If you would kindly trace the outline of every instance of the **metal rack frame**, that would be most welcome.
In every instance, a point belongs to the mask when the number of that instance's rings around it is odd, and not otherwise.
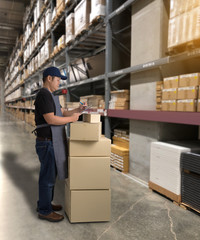
[[[196,49],[173,56],[169,56],[134,66],[122,69],[116,71],[112,71],[112,43],[113,35],[111,27],[111,20],[133,4],[137,2],[137,0],[128,0],[118,8],[112,12],[112,1],[106,0],[106,16],[105,20],[94,26],[79,38],[75,39],[70,46],[68,46],[42,66],[38,71],[28,78],[26,83],[41,73],[42,69],[51,63],[54,66],[61,56],[66,58],[63,65],[69,66],[70,63],[79,57],[88,57],[94,55],[98,51],[105,49],[106,56],[105,59],[105,74],[84,80],[78,82],[70,83],[68,79],[66,87],[68,90],[69,94],[67,94],[67,101],[70,101],[70,93],[72,89],[87,84],[94,83],[98,81],[104,81],[105,91],[105,111],[104,109],[105,133],[106,137],[111,137],[111,130],[109,118],[112,117],[150,121],[166,122],[196,125],[200,125],[200,113],[178,112],[143,111],[125,110],[110,110],[108,107],[110,96],[111,85],[115,83],[127,75],[150,70],[160,68],[171,63],[197,58],[200,58],[200,48]],[[99,31],[101,32],[105,25],[105,39],[99,44],[95,44],[91,48],[86,51],[82,51],[79,46],[82,44],[86,46],[90,46],[92,34]],[[53,31],[71,10],[65,11],[53,26]],[[26,98],[35,96],[35,94],[30,96],[26,96]],[[48,33],[47,38],[53,33]],[[17,73],[15,77],[19,76]],[[44,45],[44,42],[40,43]]]

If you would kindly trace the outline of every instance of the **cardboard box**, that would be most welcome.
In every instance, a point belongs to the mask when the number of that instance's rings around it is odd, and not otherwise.
[[[65,45],[65,35],[63,35],[59,38],[58,42],[58,46],[59,48],[64,45]]]
[[[163,83],[164,89],[177,88],[178,88],[179,84],[178,86],[179,80],[179,76],[176,76],[172,77],[164,78],[163,81],[164,85]]]
[[[109,101],[109,109],[120,109],[125,110],[129,109],[129,101]]]
[[[196,112],[197,110],[197,101],[192,99],[187,99],[189,100],[177,100],[177,111],[181,111],[192,112]]]
[[[130,100],[130,91],[126,89],[123,89],[114,91],[109,92],[111,93],[111,100],[115,101],[118,100],[126,100],[126,101]]]
[[[88,29],[89,25],[89,19],[91,7],[91,0],[82,0],[76,7],[74,10],[75,22],[75,35],[77,35],[81,33],[84,30]]]
[[[110,187],[110,157],[71,157],[71,155],[68,159],[69,176],[68,181],[69,179],[69,184],[70,190],[80,190],[86,189],[84,190],[93,189],[109,189]]]
[[[83,122],[93,123],[97,123],[100,122],[100,117],[101,115],[100,114],[96,114],[92,113],[93,114],[83,114]]]
[[[198,87],[180,87],[182,88],[178,88],[177,97],[177,99],[181,100],[182,99],[197,99],[198,91]]]
[[[176,100],[177,98],[177,88],[172,88],[174,89],[163,89],[162,92],[162,99],[165,100]]]
[[[90,22],[92,22],[96,17],[101,16],[105,16],[106,12],[105,0],[92,0],[91,3],[91,7]]]
[[[70,140],[69,143],[69,156],[83,156],[81,157],[90,156],[94,157],[98,156],[101,157],[110,156],[111,150],[111,140],[102,136],[98,142],[96,141],[76,141]]]
[[[112,140],[113,138],[113,144],[118,146],[121,147],[129,149],[129,141],[124,139],[120,137],[113,136]]]
[[[101,131],[102,127],[101,122],[97,123],[88,123],[79,121],[70,124],[70,140],[93,141],[99,141],[101,136]]]
[[[69,14],[66,18],[65,23],[66,28],[65,33],[66,36],[65,41],[66,44],[73,40],[75,38],[74,25],[74,13]]]
[[[89,74],[89,78],[92,78],[100,75],[105,74],[105,52],[103,52],[101,53],[96,55],[89,58],[86,58],[85,60],[87,68],[88,74]]]
[[[111,204],[111,195],[110,190],[77,190],[71,191],[68,186],[69,185],[65,184],[65,211],[71,223],[80,222],[93,222],[108,221],[110,220]]]
[[[176,111],[176,107],[177,103],[176,105],[176,100],[163,100],[162,103],[162,111]]]
[[[191,74],[188,74],[180,75],[179,80],[179,87],[197,86],[200,85],[200,73],[195,73]]]
[[[120,156],[129,156],[129,149],[117,146],[117,145],[112,144],[111,147],[111,152],[116,154]]]

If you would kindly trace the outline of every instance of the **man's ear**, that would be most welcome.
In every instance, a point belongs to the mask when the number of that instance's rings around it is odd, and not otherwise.
[[[47,77],[47,81],[50,82],[51,82],[52,78],[50,75],[48,76]]]

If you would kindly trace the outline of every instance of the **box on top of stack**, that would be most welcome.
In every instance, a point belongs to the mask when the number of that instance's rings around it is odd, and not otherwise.
[[[122,89],[120,90],[113,91],[109,92],[111,93],[111,100],[109,102],[109,109],[125,109],[123,110],[129,109],[130,95],[130,91],[126,89]]]
[[[200,74],[198,73],[193,73],[191,74],[183,74],[183,75],[164,78],[163,84],[164,88],[162,91],[162,110],[165,111],[186,111],[193,112],[197,111],[197,101],[199,89],[200,79]]]
[[[69,177],[65,184],[65,210],[69,218],[70,222],[82,222],[105,221],[110,221],[110,165],[111,143],[110,139],[108,139],[101,135],[101,129],[100,114],[83,114],[83,122],[71,123],[71,127],[69,145],[69,156],[68,161]]]

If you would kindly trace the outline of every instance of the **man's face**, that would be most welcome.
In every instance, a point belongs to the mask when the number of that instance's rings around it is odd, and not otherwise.
[[[51,77],[49,84],[50,86],[51,91],[54,92],[54,91],[58,90],[60,82],[60,78],[58,77]]]

